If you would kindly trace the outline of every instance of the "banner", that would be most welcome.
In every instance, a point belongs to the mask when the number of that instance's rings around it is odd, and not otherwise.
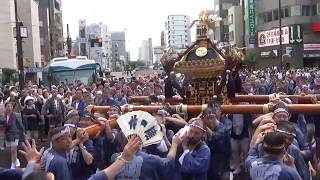
[[[249,35],[251,37],[255,37],[256,33],[255,17],[255,5],[254,0],[248,0],[248,15]]]
[[[275,28],[270,30],[258,32],[258,47],[262,47],[275,46],[280,44],[280,32],[279,28]],[[288,26],[286,27],[282,27],[282,44],[289,44],[289,28]]]
[[[24,68],[24,72],[27,73],[34,73],[43,72],[44,68],[40,67],[36,68],[37,67],[30,67],[28,68]]]

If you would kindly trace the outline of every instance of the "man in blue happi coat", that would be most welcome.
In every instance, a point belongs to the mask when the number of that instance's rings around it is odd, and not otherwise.
[[[284,179],[289,180],[301,180],[301,178],[296,170],[294,165],[294,161],[293,157],[289,155],[286,151],[285,146],[285,138],[283,134],[279,132],[270,132],[266,133],[262,132],[254,145],[250,149],[245,164],[246,168],[250,173],[251,179],[258,180],[263,180],[267,179],[274,180],[280,180]],[[261,158],[259,158],[258,144],[262,141],[262,145],[264,153],[264,156]]]
[[[174,179],[179,180],[207,180],[207,173],[209,168],[210,162],[210,150],[208,146],[203,142],[206,132],[205,126],[203,121],[199,118],[189,120],[192,122],[189,127],[188,131],[184,134],[180,134],[182,137],[182,142],[183,152],[181,156],[177,156],[179,157],[177,164],[176,174]]]

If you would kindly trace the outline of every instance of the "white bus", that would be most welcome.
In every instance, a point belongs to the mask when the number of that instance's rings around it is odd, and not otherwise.
[[[98,76],[98,74],[101,70],[100,69],[100,65],[98,64],[93,60],[86,59],[88,58],[84,56],[78,56],[76,57],[65,57],[55,58],[50,61],[50,63],[45,69],[43,76],[45,84],[50,86],[59,84],[61,82],[65,82],[63,83],[68,84],[72,83],[74,84],[79,80],[86,85],[89,85],[97,80]]]

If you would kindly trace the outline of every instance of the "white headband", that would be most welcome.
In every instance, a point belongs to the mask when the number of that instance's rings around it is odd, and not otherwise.
[[[53,141],[59,138],[64,135],[69,134],[70,134],[70,128],[67,126],[58,133],[53,135],[51,139]]]
[[[206,130],[200,126],[195,124],[191,124],[188,126],[196,127],[194,128],[198,128],[203,131],[206,132]]]
[[[277,129],[276,132],[283,133],[288,135],[292,135],[292,136],[296,137],[296,134],[294,133],[290,133],[283,130]]]
[[[278,113],[285,113],[289,116],[290,116],[289,112],[285,109],[283,108],[279,108],[274,111],[274,115]]]
[[[71,128],[69,127],[76,128],[76,125],[72,124],[64,124],[64,127],[68,127]]]

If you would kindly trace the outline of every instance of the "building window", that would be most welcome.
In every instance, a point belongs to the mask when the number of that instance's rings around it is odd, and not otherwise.
[[[267,21],[267,13],[265,11],[263,14],[263,23],[266,23]]]
[[[290,12],[289,7],[285,7],[283,8],[282,9],[281,18],[288,17],[290,16]]]
[[[302,16],[310,16],[311,14],[311,7],[307,5],[302,5]]]
[[[229,41],[234,41],[234,31],[230,31],[232,32],[229,32]]]
[[[284,17],[289,17],[290,15],[290,11],[289,7],[285,7],[284,10]]]
[[[317,14],[317,8],[316,4],[313,4],[311,7],[311,15],[314,16]]]
[[[55,3],[55,8],[60,11],[60,5],[56,0]]]
[[[270,11],[266,13],[266,19],[267,17],[266,21],[267,20],[266,22],[271,22],[272,20],[272,11]]]
[[[291,9],[291,16],[301,16],[301,6],[299,5],[294,5],[296,6],[292,6]]]
[[[227,24],[229,25],[233,24],[233,14],[232,14],[228,16]]]
[[[260,13],[259,15],[258,13],[257,24],[263,24],[264,22],[264,13]]]
[[[229,41],[229,33],[224,33],[224,41]]]
[[[280,10],[276,9],[274,10],[273,11],[273,20],[278,20],[279,18],[279,11]]]

